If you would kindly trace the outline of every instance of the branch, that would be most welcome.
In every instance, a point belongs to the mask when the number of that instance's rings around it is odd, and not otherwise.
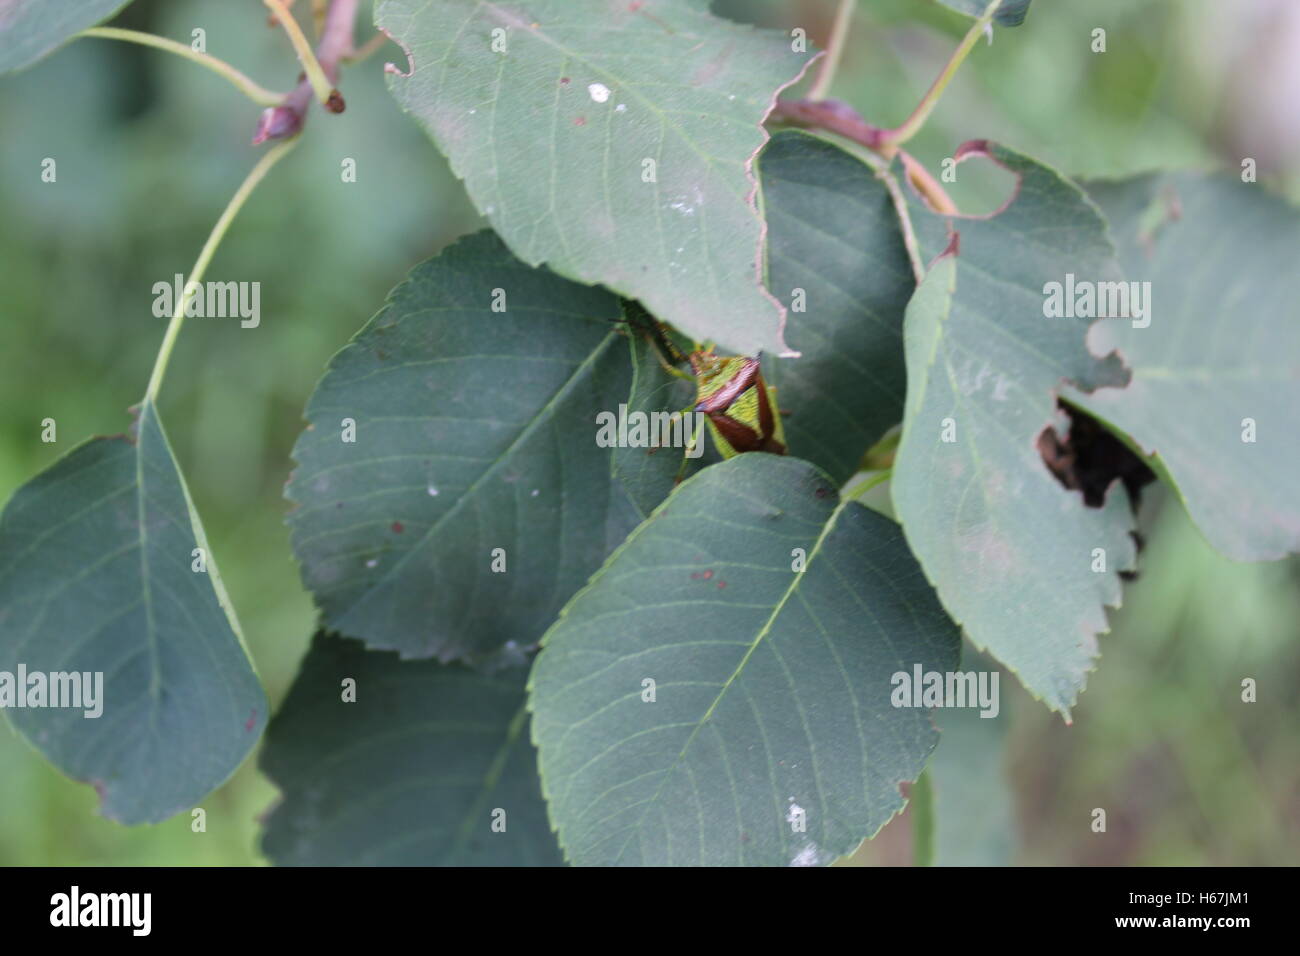
[[[843,101],[834,99],[815,100],[803,99],[799,100],[779,99],[769,118],[775,121],[806,128],[827,130],[877,152],[885,154],[883,143],[886,130],[868,123],[853,107]],[[891,153],[885,158],[893,158]]]
[[[823,70],[809,98],[801,100],[778,100],[770,118],[792,125],[829,131],[864,146],[888,160],[900,155],[908,181],[933,211],[949,216],[958,214],[957,208],[940,184],[920,163],[901,149],[901,145],[917,133],[931,114],[946,87],[981,35],[988,29],[1002,0],[989,0],[982,14],[971,27],[923,98],[903,124],[893,129],[881,128],[867,122],[849,105],[841,101],[821,99],[830,80],[826,70],[831,70],[842,49],[851,2],[844,0],[839,10],[832,39],[829,66]]]
[[[318,67],[331,88],[322,103],[329,112],[342,113],[345,107],[343,97],[333,85],[337,82],[340,63],[353,52],[353,30],[359,0],[332,0],[325,17],[320,40],[310,61]],[[293,136],[301,130],[308,109],[316,91],[306,69],[297,86],[280,104],[266,110],[260,118],[253,141],[255,145],[267,140]],[[263,0],[273,9],[281,5],[280,0]]]
[[[326,76],[323,68],[314,54],[306,37],[282,0],[262,0],[272,10],[278,23],[283,27],[291,43],[317,98],[323,105],[327,105],[336,92],[330,78]]]
[[[958,209],[942,187],[920,163],[889,139],[889,131],[869,123],[844,101],[828,99],[819,101],[799,100],[778,100],[770,119],[799,127],[829,131],[868,148],[889,160],[898,155],[903,164],[908,181],[934,211],[947,215],[957,215]]]

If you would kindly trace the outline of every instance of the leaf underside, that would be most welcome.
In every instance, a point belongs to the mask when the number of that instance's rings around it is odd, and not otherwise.
[[[1025,19],[1032,0],[1003,0],[994,17],[994,21],[1004,26],[1012,27],[1021,25]],[[938,0],[945,6],[958,12],[974,18],[980,17],[988,5],[989,0]]]
[[[854,475],[865,451],[902,418],[906,376],[902,347],[902,318],[915,284],[897,215],[886,188],[867,165],[837,145],[800,131],[777,132],[759,159],[764,211],[769,225],[767,276],[770,291],[788,307],[800,299],[788,314],[787,338],[799,358],[764,358],[764,376],[777,387],[790,453],[821,466],[840,484]]]
[[[1188,173],[1146,176],[1126,181],[1085,185],[1109,217],[1129,280],[1150,283],[1150,317],[1145,318],[1100,321],[1089,333],[1089,347],[1099,354],[1117,349],[1133,370],[1128,388],[1068,393],[1070,400],[1129,435],[1145,452],[1154,453],[1199,528],[1216,549],[1237,560],[1272,560],[1300,550],[1300,448],[1295,439],[1300,417],[1300,281],[1295,259],[1300,248],[1300,212],[1259,185],[1234,177]]]
[[[260,766],[284,794],[267,820],[262,849],[279,865],[506,866],[548,866],[562,863],[539,792],[534,750],[529,741],[524,699],[525,668],[513,667],[488,673],[429,661],[403,662],[393,653],[366,651],[359,642],[318,632],[286,700],[269,727]],[[354,700],[344,701],[344,683],[353,680]]]
[[[246,655],[198,521],[153,405],[147,402],[140,407],[136,438],[97,438],[83,444],[17,491],[0,518],[0,671],[102,673],[103,713],[86,719],[84,708],[5,708],[6,716],[31,743],[67,775],[97,787],[105,816],[129,824],[161,821],[196,804],[231,774],[258,739],[268,711],[263,692]],[[193,571],[195,548],[206,551],[207,572]]]
[[[475,204],[520,259],[584,282],[599,282],[646,305],[651,312],[693,336],[744,354],[784,352],[781,308],[762,289],[759,272],[763,225],[754,206],[753,160],[767,137],[761,125],[779,90],[799,77],[812,54],[792,51],[788,36],[714,18],[705,0],[668,0],[650,5],[574,0],[484,3],[467,0],[383,0],[376,7],[376,22],[408,51],[411,75],[389,73],[389,90],[446,154]],[[523,176],[502,174],[520,163],[530,170]]]
[[[920,663],[924,669],[952,670],[959,659],[958,631],[943,612],[893,523],[853,502],[839,503],[828,477],[804,461],[752,452],[710,467],[681,486],[571,601],[545,639],[530,682],[530,706],[550,815],[570,862],[589,865],[819,865],[850,852],[903,806],[898,783],[916,778],[938,737],[925,711],[891,706],[891,675]],[[793,572],[794,549],[803,549],[807,570]]]
[[[289,516],[293,549],[329,629],[408,656],[483,661],[507,648],[535,644],[560,608],[642,516],[612,473],[610,450],[596,445],[596,415],[628,401],[631,379],[628,338],[615,323],[623,315],[617,297],[523,265],[489,232],[466,238],[414,269],[384,307],[333,361],[307,406],[308,427],[294,449],[297,468],[285,494],[299,506]],[[345,441],[345,419],[355,423],[355,441]]]
[[[1067,379],[1091,387],[1123,381],[1119,362],[1095,360],[1084,345],[1088,319],[1046,318],[1044,286],[1072,274],[1098,282],[1119,277],[1103,219],[1078,188],[1052,170],[1002,147],[988,146],[991,157],[1020,177],[1017,195],[1003,212],[987,220],[959,219],[960,252],[935,261],[908,308],[905,327],[908,386],[907,414],[891,481],[892,498],[907,538],[944,604],[978,648],[987,649],[1053,709],[1068,714],[1098,653],[1096,635],[1108,628],[1105,607],[1120,604],[1119,570],[1131,568],[1135,557],[1127,495],[1113,488],[1102,509],[1085,508],[1080,493],[1065,490],[1045,467],[1036,441],[1046,427],[1060,424],[1056,392]],[[943,248],[947,221],[919,213],[918,231],[928,249]]]
[[[0,73],[15,71],[31,65],[69,41],[78,33],[109,19],[128,4],[129,0],[0,0]]]

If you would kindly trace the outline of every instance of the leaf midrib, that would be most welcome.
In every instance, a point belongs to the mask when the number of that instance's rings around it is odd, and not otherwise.
[[[145,426],[148,417],[156,414],[151,401],[146,398],[142,404],[135,453],[137,521],[140,555],[141,586],[145,611],[145,633],[150,659],[150,681],[149,688],[150,710],[150,729],[156,730],[161,687],[160,656],[158,650],[156,627],[154,619],[151,582],[147,557],[148,535],[145,512],[145,485],[143,463],[144,458]]]
[[[473,498],[480,486],[510,458],[519,446],[531,436],[552,410],[606,351],[613,342],[622,337],[612,329],[590,352],[565,380],[546,403],[520,431],[507,447],[495,458],[445,512],[434,521],[414,545],[408,550],[368,588],[334,617],[337,623],[352,614],[382,587],[388,586],[410,559],[424,548],[447,520],[457,513],[465,503]]]
[[[706,711],[695,725],[672,764],[663,771],[663,778],[655,792],[646,802],[645,807],[636,820],[629,828],[629,833],[611,865],[618,865],[633,837],[638,833],[649,807],[656,803],[668,781],[681,763],[694,740],[714,712],[726,693],[743,670],[761,642],[768,634],[790,598],[797,592],[799,585],[815,561],[828,535],[849,502],[843,498],[829,516],[810,551],[803,572],[793,572],[792,580],[734,670],[721,687]]]

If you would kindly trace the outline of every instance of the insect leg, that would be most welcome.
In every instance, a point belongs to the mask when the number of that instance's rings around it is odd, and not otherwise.
[[[697,442],[702,441],[703,418],[701,417],[695,427],[690,441],[682,456],[682,461],[674,480],[674,487],[682,482],[688,464],[692,456],[688,453],[695,449]],[[692,414],[694,410],[694,406],[689,406],[680,413],[684,416]]]

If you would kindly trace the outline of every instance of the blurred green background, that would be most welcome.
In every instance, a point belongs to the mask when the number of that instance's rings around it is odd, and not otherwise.
[[[145,384],[166,321],[152,316],[152,284],[186,271],[228,199],[260,153],[249,144],[258,110],[215,75],[168,54],[104,40],[80,40],[22,74],[0,81],[0,500],[87,436],[122,432]],[[1300,641],[1300,565],[1234,565],[1211,552],[1171,497],[1149,488],[1141,519],[1148,538],[1141,578],[1130,586],[1071,727],[1005,680],[1013,861],[1043,864],[1279,864],[1300,861]],[[281,494],[306,399],[329,357],[374,313],[408,268],[481,223],[441,156],[385,94],[381,65],[397,51],[389,46],[341,78],[349,109],[339,117],[312,111],[302,145],[273,171],[235,222],[207,274],[211,280],[261,281],[261,326],[242,330],[235,319],[188,319],[161,392],[161,411],[273,707],[283,698],[310,637],[314,616],[290,555]],[[1161,165],[1237,167],[1249,155],[1275,189],[1300,196],[1300,4],[1284,0],[1036,0],[1025,26],[980,43],[911,152],[933,169],[966,138],[996,138],[1075,174],[1120,175]],[[189,817],[130,830],[98,817],[93,790],[64,779],[0,721],[0,864],[260,864],[257,818],[276,798],[253,758],[205,802],[207,832],[191,833]],[[967,22],[927,0],[862,0],[833,92],[880,126],[901,123],[945,60]],[[284,36],[268,28],[259,0],[138,0],[114,23],[188,42],[195,27],[206,30],[207,49],[272,88],[288,89],[299,71]],[[731,17],[828,37],[834,0],[718,0],[714,9]],[[994,209],[1009,185],[985,164],[966,164],[951,192],[965,211]],[[859,854],[864,862],[905,862],[905,816]],[[1105,839],[1089,831],[1091,808],[1101,806],[1111,816]],[[1259,680],[1259,703],[1239,703],[1241,678]],[[58,420],[58,445],[38,440],[45,417]],[[46,156],[57,161],[57,184],[39,180]],[[341,161],[356,160],[357,183],[341,182]],[[1107,53],[1090,51],[1096,27],[1107,30]]]

